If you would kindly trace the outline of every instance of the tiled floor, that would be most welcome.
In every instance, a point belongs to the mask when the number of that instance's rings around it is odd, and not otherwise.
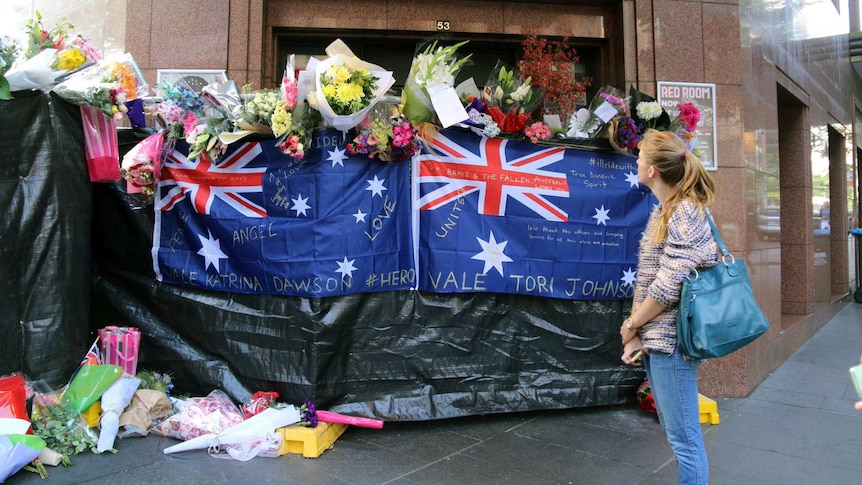
[[[203,483],[383,484],[497,484],[520,483],[543,484],[675,484],[676,469],[672,454],[654,417],[632,405],[465,418],[418,423],[387,423],[382,430],[349,428],[333,447],[314,460],[292,455],[241,462],[208,456],[203,450],[164,456],[160,450],[177,442],[155,436],[119,441],[117,455],[77,455],[71,468],[49,469],[50,478],[43,482],[37,475],[21,472],[6,481],[10,485],[29,484]],[[862,304],[850,303],[745,399],[717,399],[721,416],[720,425],[703,425],[711,469],[711,484],[846,484],[862,482],[862,414],[851,409],[856,397],[847,369],[858,362],[862,349]]]

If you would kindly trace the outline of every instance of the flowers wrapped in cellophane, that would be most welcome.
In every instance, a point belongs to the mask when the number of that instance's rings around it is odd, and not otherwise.
[[[605,86],[592,98],[588,108],[581,108],[572,115],[568,123],[566,136],[570,138],[595,138],[601,136],[606,126],[615,118],[627,111],[627,101],[621,91],[611,86]]]
[[[436,121],[436,114],[428,90],[440,86],[454,87],[455,78],[460,70],[470,59],[471,55],[457,57],[457,49],[467,43],[467,41],[444,47],[438,46],[436,39],[414,57],[411,66],[402,94],[402,111],[409,121],[415,125],[420,123]]]
[[[127,181],[127,193],[143,193],[150,201],[153,196],[164,155],[164,133],[160,131],[147,137],[136,145],[124,155],[121,165],[121,176]]]
[[[371,109],[395,82],[392,72],[385,70],[379,66],[363,61],[353,55],[343,42],[337,40],[327,48],[329,58],[316,64],[315,72],[315,103],[309,103],[322,114],[324,123],[344,132],[360,124]]]
[[[369,159],[376,157],[383,161],[392,162],[403,161],[408,159],[419,150],[420,145],[414,127],[403,114],[397,114],[388,117],[370,118],[357,127],[357,132],[352,142],[347,143],[346,149],[351,155],[362,154],[367,155]]]
[[[101,53],[90,40],[84,38],[80,35],[72,35],[70,31],[75,27],[63,19],[50,29],[43,25],[41,14],[37,11],[34,18],[29,19],[26,24],[27,42],[20,61],[15,63],[18,52],[16,47],[14,53],[9,50],[12,42],[8,37],[0,41],[0,95],[0,99],[11,99],[11,91],[20,91],[38,89],[47,92],[60,80],[77,70],[85,68],[99,62],[102,57]],[[9,70],[4,81],[3,72]]]
[[[531,77],[521,80],[515,69],[507,69],[504,63],[499,60],[483,89],[482,97],[487,106],[486,112],[497,124],[501,132],[508,133],[518,133],[522,132],[532,117],[542,98],[542,91],[531,87]]]
[[[699,156],[699,143],[697,139],[697,129],[701,116],[700,110],[695,103],[688,101],[680,103],[673,109],[678,113],[674,118],[664,109],[656,99],[637,90],[631,85],[630,90],[630,108],[615,119],[614,130],[611,137],[611,144],[623,153],[634,154],[638,143],[647,129],[653,129],[661,131],[671,131],[678,135],[695,155]]]
[[[146,94],[149,89],[139,72],[130,53],[102,60],[99,64],[88,67],[71,75],[53,89],[55,93],[72,103],[97,109],[109,116],[119,116],[126,112],[127,108],[124,103]]]

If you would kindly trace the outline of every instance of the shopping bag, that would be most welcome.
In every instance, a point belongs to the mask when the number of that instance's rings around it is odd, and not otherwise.
[[[85,146],[85,154],[91,182],[106,182],[120,180],[119,159],[119,152],[116,121],[97,109],[80,106]]]

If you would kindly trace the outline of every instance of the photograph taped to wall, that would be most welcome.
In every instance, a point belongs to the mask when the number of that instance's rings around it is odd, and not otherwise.
[[[717,149],[715,84],[704,83],[662,82],[657,82],[658,94],[657,98],[660,104],[673,120],[679,113],[677,106],[681,103],[691,102],[696,105],[700,112],[701,118],[698,124],[696,138],[700,152],[699,156],[705,168],[711,171],[717,170]]]
[[[164,81],[173,84],[182,84],[198,94],[201,92],[202,88],[211,83],[221,83],[227,81],[227,76],[225,70],[195,69],[159,69],[157,72],[157,83],[160,84]]]

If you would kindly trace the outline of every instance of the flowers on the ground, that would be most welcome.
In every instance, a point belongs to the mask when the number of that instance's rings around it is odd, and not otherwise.
[[[314,428],[318,425],[318,420],[316,408],[311,400],[306,400],[306,402],[300,407],[301,419],[299,423],[303,426]]]
[[[135,376],[142,381],[137,389],[146,389],[160,391],[168,395],[169,395],[174,388],[173,379],[172,375],[168,372],[163,373],[154,371],[144,370],[138,370]]]

